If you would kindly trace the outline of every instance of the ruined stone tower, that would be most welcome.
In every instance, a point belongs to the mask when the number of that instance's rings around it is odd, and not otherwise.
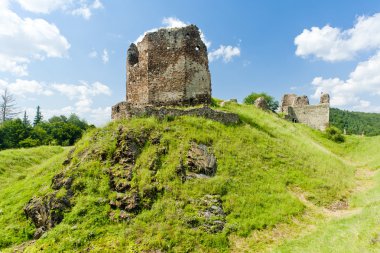
[[[190,25],[182,28],[161,29],[155,32],[147,33],[141,42],[136,44],[131,44],[127,54],[127,94],[126,99],[129,104],[137,106],[142,105],[153,105],[157,106],[176,105],[186,105],[209,104],[211,100],[211,80],[208,65],[207,48],[201,39],[199,29],[194,25]]]
[[[135,117],[146,116],[154,116],[160,118],[168,116],[182,116],[186,115],[204,117],[227,124],[235,124],[241,121],[237,114],[214,110],[207,106],[211,104],[211,79],[208,64],[208,60],[207,49],[201,38],[199,30],[195,25],[190,25],[182,28],[161,29],[157,31],[148,33],[145,35],[141,42],[136,44],[132,43],[129,48],[127,54],[127,70],[126,101],[121,102],[113,106],[111,116],[112,120]],[[193,106],[196,105],[206,105],[202,107],[188,108],[172,107],[175,106]]]
[[[320,104],[314,105],[309,105],[309,100],[307,96],[298,96],[295,94],[285,94],[282,99],[281,104],[280,111],[286,114],[285,115],[286,119],[296,122],[303,123],[315,129],[324,131],[329,124],[329,113],[330,109],[329,105],[330,99],[329,95],[327,93],[321,95]]]

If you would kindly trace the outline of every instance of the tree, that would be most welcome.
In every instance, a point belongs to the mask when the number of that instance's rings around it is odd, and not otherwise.
[[[25,139],[29,136],[29,128],[25,127],[21,119],[16,119],[12,120],[8,120],[3,123],[0,127],[0,137],[1,135],[0,144],[0,149],[15,148],[19,147],[19,142]]]
[[[278,109],[279,105],[279,102],[274,99],[275,98],[265,93],[252,93],[245,97],[244,99],[244,103],[247,104],[254,104],[255,100],[259,98],[259,97],[263,97],[267,103],[270,110],[274,112]]]
[[[13,118],[19,114],[16,107],[15,100],[12,94],[9,93],[7,89],[6,88],[1,96],[1,100],[0,109],[1,115],[0,122],[3,123],[7,120],[13,119]]]
[[[25,110],[24,112],[23,121],[22,121],[25,127],[26,126],[30,126],[30,120],[29,120],[27,115]]]
[[[35,126],[42,122],[43,117],[40,111],[40,106],[37,106],[36,116],[35,116],[33,125]]]

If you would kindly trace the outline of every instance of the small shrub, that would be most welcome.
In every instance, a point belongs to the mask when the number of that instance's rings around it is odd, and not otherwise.
[[[335,127],[331,126],[326,129],[326,137],[331,140],[337,143],[341,143],[345,141],[345,137],[343,135],[341,130]]]

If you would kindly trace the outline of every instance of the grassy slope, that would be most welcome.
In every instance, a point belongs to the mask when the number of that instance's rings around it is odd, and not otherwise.
[[[225,109],[239,113],[244,123],[238,126],[226,126],[210,120],[188,117],[177,118],[173,121],[158,121],[151,118],[112,123],[105,128],[96,130],[85,136],[77,145],[73,158],[81,161],[80,165],[72,172],[75,177],[74,184],[85,186],[83,191],[75,195],[75,206],[65,216],[64,221],[27,249],[32,252],[42,249],[54,252],[66,250],[120,251],[158,249],[173,251],[228,251],[232,244],[231,237],[244,238],[254,231],[271,228],[279,224],[291,223],[294,217],[300,217],[308,208],[291,191],[301,191],[310,202],[318,206],[326,206],[337,200],[346,198],[354,185],[354,166],[350,163],[346,163],[337,155],[352,147],[340,146],[324,139],[319,132],[311,130],[304,125],[288,123],[274,115],[260,111],[250,106],[234,105]],[[99,152],[112,153],[115,148],[115,138],[119,125],[136,132],[147,129],[162,135],[162,141],[169,144],[169,154],[162,159],[162,165],[156,176],[158,185],[164,190],[150,210],[145,210],[129,223],[117,223],[109,221],[108,214],[110,210],[107,200],[111,195],[105,170],[109,165],[84,155]],[[178,165],[181,157],[185,156],[191,140],[203,143],[211,144],[218,161],[218,171],[214,178],[190,180],[184,183],[176,176],[175,169]],[[207,194],[218,194],[222,196],[223,207],[227,214],[227,223],[222,233],[211,234],[186,226],[186,221],[199,215],[190,200],[199,198]],[[60,165],[63,158],[59,156],[57,160],[40,167],[38,171],[49,171],[42,177],[30,176],[27,181],[19,181],[19,190],[28,192],[31,183],[35,183],[35,195],[44,195],[54,172],[64,168]],[[149,159],[154,154],[155,148],[148,142],[136,163],[135,170],[138,176],[134,183],[142,189],[150,184],[150,174],[147,168]],[[12,216],[12,225],[17,226],[27,223],[20,210],[33,194],[25,194],[12,208],[18,211]],[[5,237],[11,237],[14,242],[26,241],[32,234],[30,229],[23,234],[5,232]],[[7,200],[0,198],[0,207]],[[355,159],[356,151],[352,151],[351,158]],[[13,192],[11,187],[2,191]]]
[[[3,247],[22,242],[31,238],[33,228],[28,221],[23,218],[23,207],[31,197],[37,193],[37,189],[41,190],[45,188],[45,192],[49,188],[51,178],[60,166],[58,165],[63,156],[59,155],[65,150],[60,147],[40,147],[36,148],[0,151],[0,196],[0,252]]]
[[[380,155],[379,150],[380,136],[370,138],[364,137],[352,136],[344,147],[346,151],[345,157],[353,162],[357,164],[358,170],[357,176],[358,182],[358,187],[350,199],[350,207],[358,211],[346,217],[321,221],[316,228],[309,233],[296,239],[287,241],[274,250],[276,252],[380,252],[380,227],[379,223],[380,209],[380,174],[375,171],[380,168]]]

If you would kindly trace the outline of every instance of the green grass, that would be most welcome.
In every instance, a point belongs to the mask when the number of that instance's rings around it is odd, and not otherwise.
[[[248,240],[252,232],[269,230],[280,224],[291,224],[294,218],[300,217],[309,209],[291,192],[296,189],[303,192],[308,201],[317,206],[327,206],[336,200],[348,198],[355,184],[355,164],[343,160],[347,158],[366,166],[377,164],[379,160],[371,158],[372,144],[363,149],[363,143],[372,142],[372,138],[358,139],[349,137],[345,144],[337,144],[328,140],[320,133],[300,124],[293,124],[285,121],[274,114],[261,111],[252,106],[231,104],[221,109],[238,113],[243,121],[241,125],[229,126],[202,118],[182,117],[160,121],[153,118],[144,118],[114,122],[103,128],[94,130],[86,135],[76,146],[71,167],[66,168],[68,175],[73,176],[76,190],[73,201],[75,205],[65,215],[64,221],[25,249],[29,252],[45,251],[52,252],[91,250],[95,252],[137,252],[155,250],[174,252],[228,252],[232,245],[231,236]],[[129,222],[115,222],[110,220],[108,200],[113,194],[109,189],[107,169],[111,166],[109,159],[115,150],[118,130],[121,126],[128,132],[139,133],[144,130],[161,136],[161,143],[168,146],[169,153],[161,158],[160,167],[156,175],[155,186],[161,190],[151,209],[144,210]],[[0,215],[0,228],[8,224],[11,228],[0,231],[0,238],[8,238],[0,246],[0,250],[12,252],[12,247],[30,239],[34,229],[22,214],[22,208],[32,196],[42,196],[48,192],[52,176],[65,168],[62,164],[65,154],[60,154],[37,167],[24,178],[0,190],[0,208],[6,210],[6,215]],[[211,145],[218,162],[217,174],[212,178],[188,180],[184,184],[176,174],[176,168],[185,156],[192,141]],[[187,221],[200,218],[194,201],[208,194],[221,195],[227,222],[223,232],[212,234],[187,226]],[[135,163],[133,185],[142,191],[152,185],[152,176],[148,168],[157,148],[149,141]],[[100,161],[99,154],[105,154],[109,158],[104,162]],[[360,159],[359,151],[368,155],[368,159]],[[4,171],[11,170],[13,166],[5,166]],[[20,231],[11,227],[25,228]]]
[[[0,234],[0,250],[11,245],[17,244],[32,238],[34,228],[30,224],[24,217],[23,212],[23,206],[38,192],[44,193],[48,191],[52,177],[60,167],[62,161],[64,148],[58,147],[49,147],[46,146],[42,147],[27,149],[20,149],[1,151],[0,155],[0,225],[1,229]]]

